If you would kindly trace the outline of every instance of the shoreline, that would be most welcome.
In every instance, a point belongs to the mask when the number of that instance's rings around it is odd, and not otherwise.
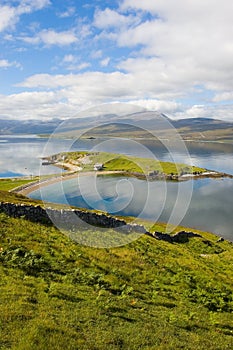
[[[80,176],[86,176],[95,174],[98,176],[99,174],[108,175],[116,175],[123,172],[115,171],[116,172],[110,171],[104,171],[98,172],[90,171],[88,172],[78,172],[80,173],[75,172],[59,175],[57,175],[48,179],[42,180],[40,180],[36,182],[29,183],[27,184],[14,189],[10,192],[12,192],[27,196],[29,194],[41,188],[41,187],[45,187],[55,183],[72,179]]]
[[[12,190],[12,192],[20,194],[26,196],[32,192],[36,191],[42,187],[45,187],[55,183],[72,179],[81,176],[87,176],[91,175],[98,176],[106,176],[110,175],[115,176],[113,175],[120,176],[135,177],[139,179],[150,181],[162,181],[160,180],[169,181],[183,182],[185,181],[202,179],[207,178],[218,179],[229,178],[233,179],[233,175],[224,173],[220,173],[211,171],[204,173],[195,175],[191,174],[186,174],[179,176],[172,176],[168,175],[158,176],[147,176],[143,174],[133,173],[129,173],[122,171],[109,171],[111,170],[106,171],[102,170],[100,171],[73,172],[72,172],[60,175],[56,175],[50,178],[29,183],[19,187]]]
[[[182,138],[182,141],[186,143],[192,142],[197,143],[215,143],[220,144],[233,145],[233,140],[211,140],[195,139],[188,139]],[[126,137],[124,135],[120,136],[115,136],[105,135],[101,136],[97,135],[98,136],[89,136],[81,137],[81,139],[88,140],[99,140],[107,138],[110,139],[121,139]],[[129,139],[143,141],[148,140],[152,141],[151,140],[155,141],[156,140],[152,137],[135,137],[131,136],[133,137],[128,137]],[[75,137],[71,137],[61,136],[58,137],[54,136],[53,139],[71,140],[75,139]],[[49,138],[52,135],[42,135],[42,137],[40,134],[36,135],[40,138],[45,139]],[[173,139],[166,139],[166,141],[171,142],[177,141]],[[164,138],[160,139],[163,140],[163,139]]]

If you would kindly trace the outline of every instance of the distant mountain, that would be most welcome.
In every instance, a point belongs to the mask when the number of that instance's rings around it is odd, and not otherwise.
[[[74,117],[67,120],[55,119],[46,121],[34,120],[29,120],[25,121],[19,120],[12,120],[0,119],[0,134],[4,135],[9,134],[50,134],[56,132],[57,136],[77,137],[77,135],[82,135],[85,137],[101,137],[105,135],[113,136],[132,137],[146,137],[146,131],[152,131],[156,130],[161,132],[162,137],[169,137],[169,123],[175,128],[185,140],[204,140],[233,141],[233,123],[214,119],[202,118],[198,118],[175,120],[169,119],[165,114],[161,114],[157,112],[140,111],[140,112],[128,114],[120,117],[116,114],[101,114],[97,116],[86,117],[80,118]]]
[[[230,122],[207,118],[190,118],[192,119],[188,119],[172,120],[171,122],[177,129],[184,128],[189,128],[193,131],[197,131],[201,132],[209,130],[224,129],[231,128],[233,127],[233,123]]]
[[[209,118],[194,118],[175,120],[170,118],[163,113],[143,111],[126,115],[120,117],[115,114],[108,115],[108,114],[95,117],[83,118],[71,118],[70,120],[65,122],[61,129],[63,131],[89,129],[95,128],[95,132],[103,133],[107,131],[108,127],[116,133],[118,128],[121,131],[127,131],[132,130],[136,127],[149,130],[156,130],[158,129],[163,130],[169,128],[169,123],[177,129],[179,130],[184,129],[195,132],[203,132],[209,130],[224,129],[233,128],[233,123]]]
[[[64,122],[56,132],[64,134],[66,133],[70,135],[68,136],[76,135],[76,131],[85,131],[88,133],[93,133],[102,135],[111,133],[126,132],[126,133],[131,132],[140,128],[150,130],[154,129],[158,129],[163,130],[167,128],[169,124],[165,122],[170,120],[166,115],[155,112],[141,111],[143,112],[139,112],[125,115],[118,116],[117,114],[102,114],[98,116],[93,117],[81,118],[74,117]]]
[[[165,114],[151,114],[142,112],[119,118],[115,117],[110,120],[102,118],[101,123],[94,122],[88,124],[88,128],[82,130],[83,125],[76,128],[75,125],[75,121],[71,122],[73,125],[72,131],[65,131],[64,134],[76,137],[81,130],[83,131],[82,136],[87,137],[98,137],[109,136],[133,138],[151,138],[150,132],[156,131],[156,135],[162,138],[172,139],[176,137],[172,127],[174,127],[184,140],[207,141],[233,142],[233,123],[219,120],[204,118],[197,118],[177,120],[169,119]]]
[[[61,122],[61,120],[59,119],[53,119],[48,121],[34,120],[20,120],[0,119],[0,133],[1,135],[12,134],[51,134]]]

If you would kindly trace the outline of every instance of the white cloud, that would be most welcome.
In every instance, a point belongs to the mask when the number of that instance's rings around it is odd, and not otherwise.
[[[127,102],[141,107],[147,108],[145,109],[152,111],[157,111],[161,113],[164,113],[169,115],[173,115],[181,109],[181,105],[178,103],[174,101],[164,100],[159,100],[149,99],[145,100],[131,100]]]
[[[79,62],[80,58],[80,57],[75,56],[71,54],[67,54],[69,55],[65,55],[62,61],[62,65],[64,65],[67,70],[72,71],[80,71],[85,69],[91,66],[92,65],[88,62]]]
[[[205,0],[205,3],[201,0],[178,0],[174,2],[174,0],[155,0],[157,1],[151,0],[142,1],[140,0],[124,0],[121,4],[121,10],[124,11],[131,9],[136,10],[142,10],[150,13],[165,19],[169,18],[173,20],[180,21],[181,19],[187,22],[202,18],[204,17],[208,22],[209,20],[207,13],[211,19],[218,18],[223,15],[222,19],[227,14],[227,19],[231,18],[231,13],[226,13],[230,6],[232,10],[232,4],[227,0],[222,0],[221,4],[218,0]]]
[[[75,7],[68,7],[66,11],[59,14],[58,16],[61,18],[65,18],[70,17],[74,15],[76,11]]]
[[[101,60],[100,65],[103,67],[107,67],[108,66],[110,61],[110,57],[106,57],[105,59]]]
[[[82,70],[87,68],[91,66],[92,65],[88,62],[84,62],[80,63],[77,67],[77,70]]]
[[[33,36],[26,36],[20,39],[32,44],[44,44],[44,49],[53,45],[64,46],[79,42],[80,52],[77,57],[71,52],[64,53],[60,65],[69,70],[81,70],[90,67],[87,57],[98,60],[102,68],[117,61],[116,71],[111,73],[92,71],[76,74],[58,75],[40,74],[30,76],[18,85],[26,90],[30,89],[35,108],[28,102],[28,95],[20,95],[21,103],[15,94],[10,97],[16,102],[7,106],[2,98],[2,114],[4,110],[3,106],[14,115],[12,105],[17,115],[26,116],[60,116],[64,114],[71,115],[87,106],[112,101],[128,101],[181,118],[188,117],[212,117],[233,120],[231,105],[217,105],[217,102],[233,100],[233,26],[232,22],[233,2],[226,0],[219,1],[215,0],[155,0],[122,0],[119,10],[104,9],[95,11],[92,25],[85,19],[76,22],[76,26],[61,32],[57,28],[40,30]],[[0,12],[5,16],[0,16],[0,31],[14,26],[22,14],[31,12],[49,4],[47,0],[28,1],[21,1],[19,7],[0,6]],[[40,103],[47,90],[51,93],[49,101]],[[105,56],[106,39],[112,40],[111,46]],[[82,56],[82,48],[86,43],[85,52],[89,49],[86,57]],[[185,105],[176,102],[177,97],[186,101]],[[2,60],[0,65],[7,67],[10,62]],[[111,57],[111,48],[114,47],[114,53]],[[192,96],[196,104],[192,107]],[[197,103],[201,95],[202,101]],[[41,92],[38,96],[37,89]]]
[[[18,17],[14,8],[9,6],[0,6],[0,32],[3,31],[9,27],[13,27],[18,20]]]
[[[224,92],[216,94],[213,99],[214,102],[229,101],[233,101],[233,92],[231,91],[229,92]]]
[[[21,39],[25,42],[33,44],[37,44],[42,43],[48,46],[56,45],[60,46],[64,46],[69,45],[78,41],[77,37],[76,36],[72,30],[69,31],[57,32],[51,29],[47,29],[49,30],[44,30],[38,33],[36,36],[32,37],[21,37]]]
[[[24,95],[20,94],[20,99],[16,95],[9,97],[15,102],[9,105],[9,101],[2,98],[2,108],[0,108],[0,114],[4,115],[4,107],[10,117],[9,107],[11,112],[17,109],[18,114],[30,116],[36,118],[42,115],[42,110],[44,110],[43,118],[60,117],[63,115],[70,116],[76,114],[79,110],[105,102],[117,100],[120,98],[133,98],[134,85],[131,81],[130,77],[118,72],[106,74],[98,72],[88,72],[80,74],[56,75],[42,74],[31,76],[22,83],[20,87],[35,89],[36,88],[44,89],[44,95],[41,93],[37,95],[35,91]],[[45,107],[45,103],[41,103],[42,98],[45,98],[49,88],[50,90],[48,97],[52,100],[47,102]],[[24,111],[20,107],[16,109],[20,101],[24,107]],[[34,103],[27,103],[28,100],[36,102]]]
[[[138,22],[138,17],[136,16],[128,15],[124,15],[120,14],[116,11],[107,8],[103,11],[97,10],[94,17],[94,25],[98,28],[103,29],[111,27],[116,27],[116,28],[124,26],[126,26],[134,24]]]
[[[35,45],[39,43],[40,42],[40,38],[37,36],[33,37],[25,36],[19,39],[23,40],[22,41],[26,43]]]
[[[174,115],[177,119],[192,118],[209,118],[223,120],[229,121],[233,122],[233,116],[232,105],[194,105],[189,108],[185,109],[182,111],[174,113]]]
[[[0,61],[0,68],[7,68],[11,66],[11,63],[7,60],[3,59],[1,60]]]
[[[72,31],[58,32],[57,32],[53,30],[43,30],[43,31],[39,33],[39,37],[42,42],[47,45],[69,45],[77,41],[77,38]]]
[[[121,11],[133,10],[138,11],[144,10],[152,14],[152,18],[143,22],[138,25],[119,32],[117,36],[111,38],[117,42],[118,46],[133,48],[136,50],[137,54],[134,59],[127,59],[121,63],[120,67],[132,73],[141,71],[141,73],[148,70],[148,64],[155,79],[167,85],[168,90],[176,85],[175,89],[179,88],[187,91],[187,88],[192,89],[197,85],[201,85],[210,90],[216,91],[221,90],[233,90],[233,46],[232,42],[233,32],[232,16],[233,10],[233,2],[226,0],[220,2],[216,0],[195,1],[187,0],[179,0],[175,1],[171,0],[149,0],[145,1],[133,0],[123,0]]]
[[[21,68],[21,65],[18,63],[14,61],[15,62],[9,62],[9,61],[5,59],[1,59],[0,62],[0,69],[2,68],[7,69],[5,68],[13,67],[13,66],[17,68]]]
[[[46,106],[48,107],[46,117],[62,116],[66,107],[66,115],[71,116],[75,114],[80,110],[86,107],[94,106],[102,103],[118,101],[119,102],[128,102],[143,107],[161,112],[175,118],[182,118],[205,117],[233,120],[232,106],[211,106],[197,105],[185,108],[181,104],[170,98],[168,91],[163,94],[159,91],[160,99],[151,93],[151,98],[143,99],[139,96],[148,95],[148,89],[151,82],[145,86],[144,84],[138,85],[139,76],[125,73],[116,72],[112,73],[90,72],[80,74],[56,75],[41,74],[32,76],[27,79],[20,85],[25,88],[35,89],[39,88],[44,90],[51,89],[51,102]],[[28,107],[33,109],[33,115],[41,114],[41,108],[40,103],[42,95],[35,95],[35,99],[39,98],[39,102],[35,104],[34,108]],[[25,101],[25,106],[27,105],[27,101]]]
[[[91,72],[80,74],[56,75],[42,74],[34,75],[28,78],[17,86],[31,89],[44,88],[53,89],[71,87],[78,87],[80,95],[84,90],[87,94],[87,99],[98,98],[103,94],[109,99],[119,98],[124,99],[128,98],[133,99],[142,99],[142,97],[146,99],[173,99],[182,93],[180,86],[176,87],[176,81],[168,89],[168,85],[166,81],[166,76],[163,81],[161,76],[157,77],[151,74],[150,65],[145,72],[138,71],[133,73],[129,72],[125,73],[117,72],[109,73],[95,72]],[[92,90],[96,90],[94,95],[92,94]],[[91,93],[89,96],[87,92]]]
[[[29,119],[38,119],[42,118],[47,119],[55,117],[71,117],[77,114],[81,110],[104,103],[113,102],[117,101],[131,104],[164,113],[173,118],[182,118],[205,117],[214,118],[233,121],[232,105],[212,106],[196,105],[185,108],[179,103],[174,100],[154,98],[146,99],[138,98],[142,94],[140,90],[135,89],[136,83],[134,76],[118,72],[112,73],[86,72],[86,73],[62,75],[50,75],[46,74],[29,77],[22,85],[26,88],[30,88],[34,90],[8,96],[0,95],[0,115],[10,118]],[[35,91],[39,87],[41,91]]]
[[[17,94],[13,94],[8,96],[0,95],[0,116],[5,117],[16,119],[25,119],[23,120],[32,119],[50,119],[54,117],[65,117],[74,115],[77,111],[77,107],[68,104],[67,102],[59,92],[60,91],[55,92],[49,91],[38,92],[32,91],[34,92],[25,92]]]
[[[20,1],[18,6],[0,5],[0,32],[1,32],[7,29],[13,29],[16,23],[20,20],[20,16],[24,14],[32,13],[33,11],[40,10],[51,3],[50,2],[49,0],[31,0],[33,1],[26,0],[22,0],[24,1]]]
[[[61,88],[70,87],[71,89],[79,91],[77,96],[85,95],[87,99],[95,99],[103,101],[104,97],[109,99],[113,99],[118,96],[123,97],[132,96],[134,90],[134,86],[135,82],[131,76],[118,72],[109,73],[95,72],[87,72],[82,74],[54,75],[54,76],[46,74],[47,75],[37,75],[30,77],[23,82],[20,86],[29,88],[36,87]]]
[[[23,1],[19,1],[19,6],[15,8],[18,14],[23,14],[32,12],[38,10],[40,10],[49,5],[50,5],[50,1],[48,0],[21,0]]]
[[[71,63],[76,61],[76,57],[74,55],[70,54],[69,55],[65,55],[63,61],[65,63]]]
[[[188,62],[183,61],[183,65],[178,67],[174,64],[167,65],[161,58],[132,58],[122,62],[118,66],[118,68],[133,76],[135,79],[135,92],[140,91],[141,95],[147,98],[170,98],[180,96],[185,96],[186,91],[193,87],[193,85],[198,85],[199,81],[193,71],[188,71]]]

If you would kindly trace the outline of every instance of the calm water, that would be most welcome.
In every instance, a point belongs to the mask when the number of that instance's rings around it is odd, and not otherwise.
[[[119,177],[101,177],[95,178],[88,176],[83,176],[78,179],[64,181],[63,184],[53,184],[43,189],[42,196],[45,200],[70,204],[75,206],[99,209],[119,215],[134,215],[154,220],[175,222],[182,217],[182,225],[211,231],[233,241],[233,217],[232,213],[233,201],[233,179],[209,179],[190,181],[182,183],[162,182],[148,182],[132,178],[127,179]],[[188,143],[190,158],[182,150],[174,146],[171,155],[163,145],[148,141],[143,143],[112,139],[108,140],[80,140],[74,143],[69,140],[56,140],[44,150],[47,140],[29,136],[14,137],[0,136],[1,159],[0,164],[0,177],[5,177],[27,175],[42,173],[50,173],[61,172],[57,168],[49,166],[41,166],[40,156],[68,150],[96,150],[148,157],[153,156],[161,160],[170,161],[174,160],[233,174],[233,145],[228,145],[212,143]],[[37,191],[30,195],[34,198],[41,198],[41,193]],[[190,192],[193,183],[193,190],[190,204],[187,198]],[[187,207],[187,213],[183,213]]]
[[[114,139],[106,140],[105,139],[85,140],[85,139],[74,142],[70,140],[55,140],[46,147],[48,139],[39,138],[34,135],[30,136],[26,135],[18,136],[6,136],[0,135],[0,177],[20,176],[43,173],[52,173],[61,172],[58,168],[51,166],[45,166],[41,167],[41,157],[64,151],[81,150],[95,150],[112,152],[145,157],[155,157],[161,160],[170,161],[174,158],[178,161],[192,164],[210,169],[227,172],[233,174],[233,145],[220,144],[214,143],[188,143],[188,147],[190,158],[187,158],[182,149],[176,148],[176,145],[172,145],[173,152],[171,155],[163,145],[150,141],[140,142]]]
[[[127,215],[150,219],[155,222],[156,221],[168,222],[171,216],[172,211],[176,206],[176,213],[170,223],[178,224],[180,219],[179,215],[183,216],[184,211],[187,207],[187,211],[179,224],[186,226],[213,232],[233,241],[233,218],[232,214],[233,194],[233,182],[231,179],[217,180],[206,179],[194,181],[194,187],[190,204],[186,200],[186,194],[189,189],[189,182],[185,182],[181,184],[181,194],[179,202],[176,203],[178,188],[178,184],[174,182],[150,182],[149,184],[145,181],[133,178],[117,177],[102,177],[82,176],[82,177],[65,181],[61,184],[55,184],[42,188],[41,193],[38,190],[30,194],[31,198],[42,198],[47,201],[51,201],[68,204],[79,207],[93,208],[119,215]]]
[[[72,145],[73,142],[66,140],[55,140],[46,147],[48,139],[41,138],[34,135],[5,135],[7,136],[0,135],[0,177],[6,177],[25,176],[43,174],[51,174],[60,173],[62,169],[52,166],[41,166],[41,157],[69,150],[70,144],[72,146],[72,150],[81,149],[86,150],[86,145],[88,150],[90,147],[90,142],[81,141],[76,145]]]

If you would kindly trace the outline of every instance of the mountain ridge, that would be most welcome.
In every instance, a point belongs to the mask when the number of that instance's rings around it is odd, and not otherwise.
[[[149,131],[154,130],[163,130],[175,128],[185,138],[191,137],[193,133],[201,139],[212,137],[214,132],[221,134],[223,138],[229,139],[233,129],[233,122],[218,120],[219,119],[201,118],[171,119],[166,114],[155,112],[151,112],[152,117],[150,118],[150,112],[140,111],[141,112],[128,114],[120,117],[116,114],[103,114],[95,117],[81,118],[74,117],[69,119],[64,119],[54,118],[48,121],[34,120],[26,120],[6,119],[0,118],[0,135],[25,134],[47,134],[49,135],[53,133],[58,134],[64,133],[65,134],[77,130],[87,132],[87,136],[92,133],[103,135],[104,133],[109,134],[110,132],[116,135],[123,132],[128,133],[144,129]],[[202,132],[207,133],[207,135],[203,135]]]

